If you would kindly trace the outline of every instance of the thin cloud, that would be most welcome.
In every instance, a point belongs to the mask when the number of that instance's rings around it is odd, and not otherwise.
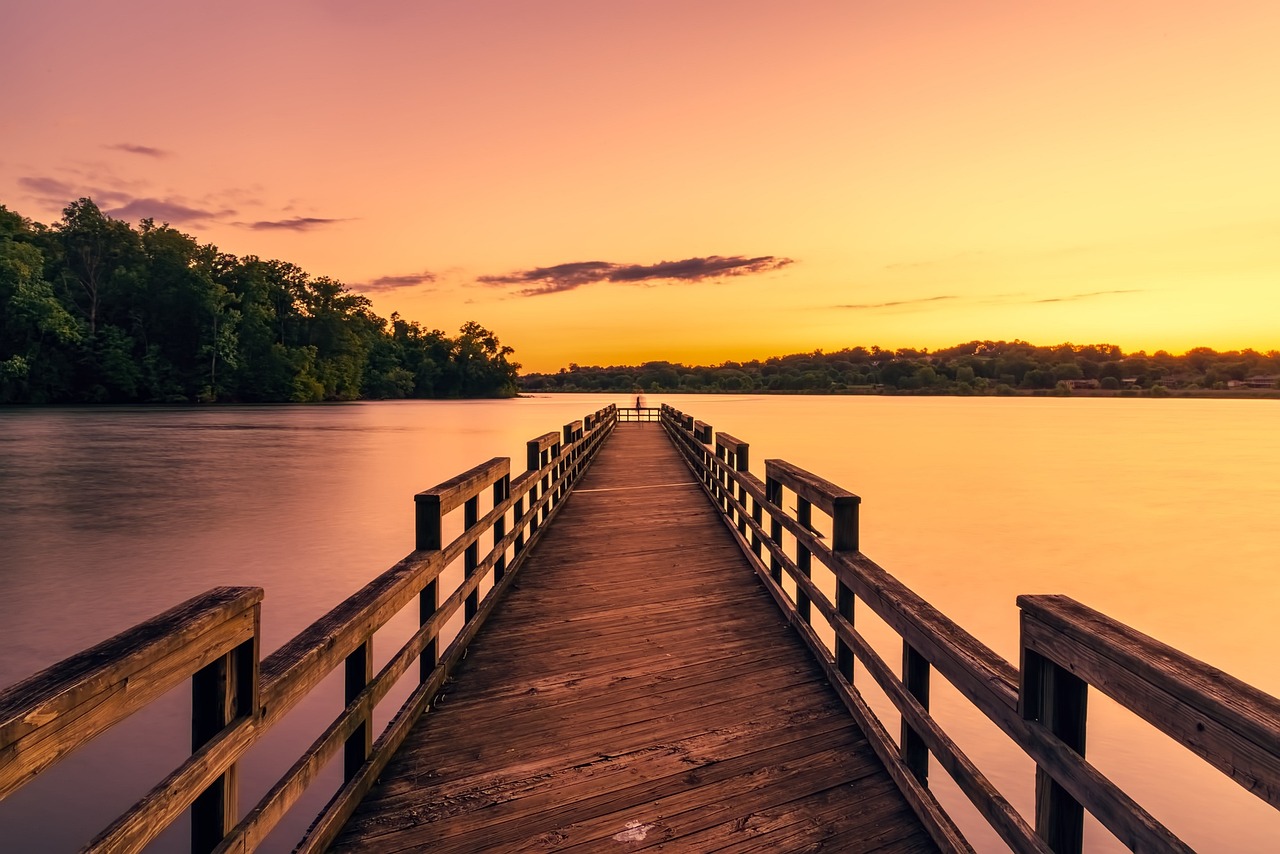
[[[211,211],[190,206],[176,201],[151,198],[135,198],[120,206],[103,210],[108,215],[118,219],[135,220],[149,218],[162,222],[173,223],[202,224],[234,212],[228,211]]]
[[[942,302],[958,301],[963,304],[985,306],[1002,305],[1031,305],[1070,302],[1122,294],[1141,293],[1142,289],[1124,289],[1040,297],[1027,293],[975,294],[970,296],[944,295],[913,299],[895,300],[876,303],[845,304],[832,307],[847,310],[870,311],[916,306],[923,307]]]
[[[517,293],[523,296],[535,296],[563,292],[598,283],[618,283],[635,284],[665,282],[695,282],[762,273],[780,269],[795,262],[791,259],[774,256],[745,257],[741,256],[707,256],[676,261],[664,261],[648,265],[624,264],[600,261],[573,262],[498,275],[478,277],[481,283],[500,286],[524,285]]]
[[[421,273],[395,276],[384,276],[374,279],[369,282],[352,286],[363,291],[390,291],[421,286],[434,283],[438,280],[437,274],[427,271]]]
[[[281,220],[264,220],[248,223],[236,223],[254,230],[283,230],[306,231],[344,221],[343,219],[337,218],[303,217],[295,217]]]
[[[1089,299],[1105,296],[1136,293],[1142,292],[1142,289],[1124,289],[1120,290],[1114,290],[1093,292],[1038,299],[1030,301],[1034,304],[1068,302]]]
[[[907,300],[901,300],[876,303],[850,304],[838,305],[834,308],[849,310],[873,310],[931,303],[959,299],[956,295],[941,295],[932,297]]]
[[[18,179],[19,185],[36,195],[42,202],[62,208],[75,199],[89,198],[99,205],[105,215],[129,221],[150,218],[163,222],[190,224],[204,224],[232,214],[231,210],[212,210],[194,205],[182,200],[135,196],[131,193],[75,184],[48,176],[26,176]]]
[[[23,188],[42,195],[68,201],[76,198],[76,188],[72,185],[55,178],[44,176],[32,176],[30,177],[20,177],[17,183]]]
[[[169,152],[153,147],[142,145],[126,143],[118,143],[120,144],[104,145],[103,147],[111,150],[115,150],[138,155],[155,158],[164,158],[170,156]]]

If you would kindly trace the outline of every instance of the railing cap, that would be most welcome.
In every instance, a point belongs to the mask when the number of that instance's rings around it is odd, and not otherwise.
[[[1096,687],[1113,697],[1118,689],[1148,693],[1153,687],[1193,715],[1217,721],[1271,753],[1270,772],[1258,771],[1258,781],[1270,787],[1271,803],[1280,803],[1280,700],[1233,676],[1064,595],[1020,595],[1016,601],[1024,616],[1023,645],[1055,661],[1073,649],[1123,676],[1123,685],[1111,678],[1097,679]],[[1129,707],[1157,727],[1169,731],[1169,719],[1155,719],[1148,708]],[[1052,650],[1044,648],[1036,639],[1046,628],[1060,639]],[[1078,662],[1057,661],[1061,665],[1075,670]],[[1139,682],[1148,686],[1144,690],[1132,687]],[[1034,630],[1035,623],[1043,627],[1038,633]],[[1126,705],[1125,697],[1116,698]]]
[[[102,674],[114,672],[125,657],[146,658],[148,647],[161,647],[176,636],[186,633],[195,634],[205,627],[217,625],[260,603],[263,598],[263,589],[256,587],[217,587],[190,599],[150,619],[136,625],[102,642],[58,662],[0,692],[0,746],[8,745],[19,734],[43,723],[39,711],[66,694],[93,691]]]
[[[717,446],[723,447],[726,450],[734,453],[738,453],[742,450],[749,449],[749,443],[724,432],[717,432],[715,437]]]
[[[780,459],[766,459],[765,464],[767,479],[776,481],[791,489],[799,496],[829,514],[834,515],[838,509],[843,510],[858,506],[861,501],[859,496],[837,485],[788,462]]]
[[[420,506],[437,505],[441,514],[446,513],[460,506],[486,488],[510,474],[510,457],[496,457],[432,488],[415,494],[415,502]],[[559,434],[550,434],[558,438]]]
[[[561,433],[552,431],[529,440],[527,444],[530,449],[534,449],[542,451],[561,443],[562,439]]]

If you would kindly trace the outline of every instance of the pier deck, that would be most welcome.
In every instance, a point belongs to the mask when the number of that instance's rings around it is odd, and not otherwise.
[[[706,497],[658,423],[619,425],[476,640],[440,704],[421,719],[340,834],[332,850],[464,852],[663,849],[698,851],[931,851],[937,849],[817,665],[756,578]]]

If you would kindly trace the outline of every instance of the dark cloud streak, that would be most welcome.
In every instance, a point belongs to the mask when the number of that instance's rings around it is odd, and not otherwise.
[[[155,158],[163,158],[168,157],[170,153],[163,150],[148,146],[126,143],[118,143],[120,144],[105,145],[104,148]]]
[[[847,304],[832,306],[836,309],[866,311],[916,306],[924,307],[930,304],[946,301],[960,301],[964,304],[975,305],[1014,305],[1018,304],[1033,305],[1070,302],[1114,295],[1141,293],[1142,289],[1126,289],[1091,292],[1039,298],[1035,298],[1025,293],[1013,293],[989,295],[976,294],[971,296],[947,295],[888,301],[875,303]]]
[[[490,285],[526,285],[516,292],[523,296],[536,296],[563,292],[598,283],[615,283],[636,284],[666,282],[694,282],[762,273],[780,269],[795,262],[791,259],[772,256],[745,257],[741,256],[708,256],[677,261],[664,261],[649,265],[623,264],[600,261],[573,262],[521,271],[503,275],[481,276],[477,281]]]
[[[303,217],[294,217],[289,219],[277,220],[265,220],[248,223],[236,223],[240,225],[255,230],[283,230],[306,231],[314,228],[326,226],[344,221],[343,219],[337,218]]]
[[[203,224],[232,212],[228,211],[216,212],[192,207],[178,202],[152,198],[135,198],[118,207],[104,209],[104,213],[117,219],[134,220],[150,218],[161,222]]]
[[[960,299],[954,295],[941,295],[932,297],[904,300],[891,301],[879,303],[847,304],[835,306],[836,308],[848,310],[871,310],[923,304],[941,301]]]
[[[1076,301],[1104,296],[1137,293],[1141,292],[1141,289],[1123,289],[1121,290],[1114,290],[1084,293],[1078,294],[1032,300],[1031,302],[1035,304],[1067,302]]]
[[[379,277],[363,284],[353,285],[354,288],[364,291],[390,291],[416,287],[437,282],[438,276],[434,273],[426,271],[418,274],[414,274]]]

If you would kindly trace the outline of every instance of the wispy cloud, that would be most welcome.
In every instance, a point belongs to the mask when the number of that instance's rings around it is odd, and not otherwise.
[[[17,183],[26,190],[42,195],[71,201],[74,197],[76,190],[71,184],[52,177],[42,176],[26,176],[18,178]]]
[[[1060,296],[1036,299],[1029,301],[1036,304],[1045,303],[1072,302],[1106,296],[1125,294],[1138,293],[1142,292],[1142,289],[1123,289],[1119,290],[1113,290],[1092,292]]]
[[[707,256],[676,261],[664,261],[647,265],[627,264],[599,261],[572,262],[497,275],[478,277],[481,283],[500,286],[523,285],[516,293],[524,296],[536,296],[563,292],[598,283],[623,283],[694,282],[763,273],[779,269],[794,263],[792,259],[773,256],[746,257],[742,256]]]
[[[956,295],[941,295],[937,296],[906,300],[900,300],[875,303],[847,304],[835,306],[836,308],[850,310],[874,310],[924,304],[959,299]]]
[[[417,274],[382,276],[365,283],[353,285],[354,288],[363,291],[389,291],[417,287],[434,283],[438,278],[437,274],[427,271]],[[422,290],[432,290],[426,288]]]
[[[294,217],[280,220],[263,220],[252,222],[235,224],[255,230],[283,230],[306,231],[345,221],[341,218],[301,217]]]
[[[264,210],[260,187],[242,188],[228,187],[209,192],[200,197],[191,197],[158,189],[146,180],[127,180],[114,175],[109,164],[101,163],[89,168],[66,167],[57,175],[31,175],[17,178],[18,185],[42,205],[59,210],[78,198],[91,198],[108,216],[129,221],[147,218],[176,225],[197,226],[221,223],[253,230],[307,231],[346,221],[345,219],[302,215],[280,216],[285,212],[276,206]],[[106,146],[148,156],[167,156],[166,152],[147,147],[121,144]],[[244,219],[250,212],[271,217],[252,221]]]
[[[1142,293],[1142,289],[1125,289],[1045,296],[1040,296],[1023,292],[1019,293],[956,295],[944,295],[870,303],[846,304],[831,306],[836,309],[862,311],[874,311],[916,307],[922,310],[945,307],[937,304],[945,302],[952,305],[981,306],[1035,305],[1078,301],[1125,294]]]
[[[119,144],[104,145],[105,148],[143,156],[155,158],[164,158],[170,156],[169,152],[156,148],[148,146],[128,143],[117,143]]]
[[[119,206],[104,208],[104,213],[112,217],[131,221],[148,218],[162,222],[188,224],[203,224],[234,213],[234,211],[214,211],[193,207],[180,201],[151,198],[135,198]]]
[[[105,189],[101,186],[85,185],[47,176],[27,176],[18,179],[19,185],[33,194],[42,202],[60,208],[78,198],[87,197],[93,199],[107,216],[131,221],[149,217],[162,222],[196,225],[207,223],[235,214],[231,209],[213,210],[180,198],[160,198],[136,195],[116,189]]]

